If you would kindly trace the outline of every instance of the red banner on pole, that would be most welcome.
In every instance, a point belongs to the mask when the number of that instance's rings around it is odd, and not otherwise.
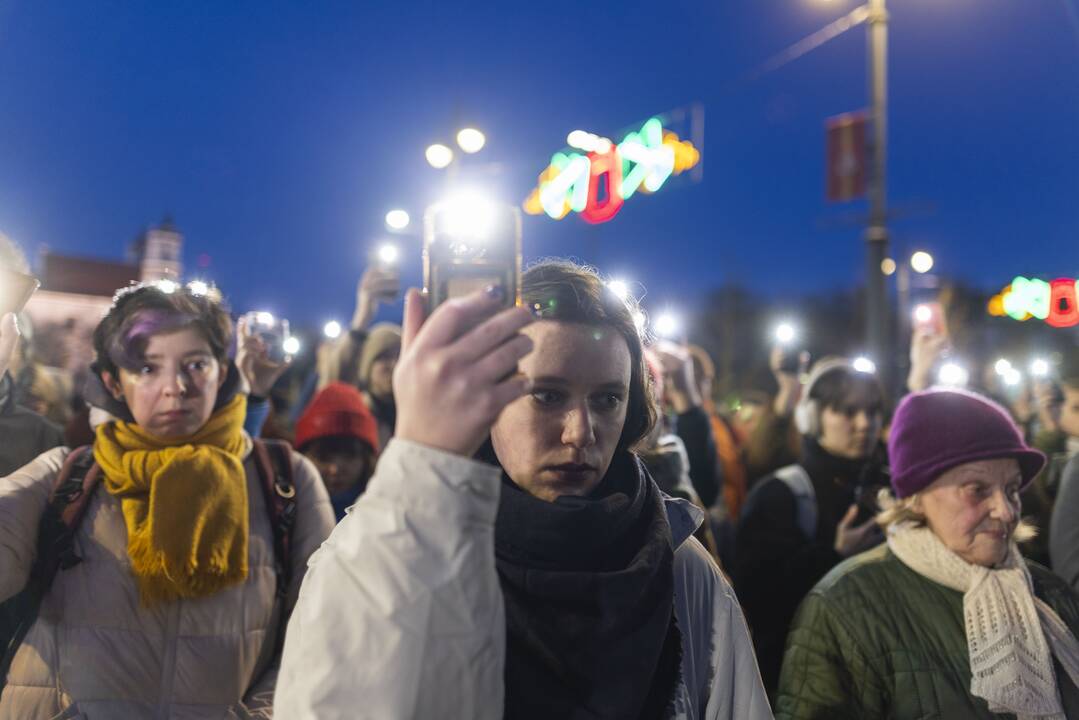
[[[826,197],[829,202],[845,202],[864,196],[866,192],[868,172],[867,143],[867,115],[863,112],[853,112],[826,119],[826,149],[827,157],[826,180]]]

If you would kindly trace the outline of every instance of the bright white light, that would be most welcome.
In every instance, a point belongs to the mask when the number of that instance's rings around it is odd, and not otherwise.
[[[404,209],[393,209],[386,214],[385,219],[385,224],[393,230],[399,231],[407,228],[410,223],[410,216]]]
[[[666,312],[657,317],[653,326],[657,335],[661,337],[670,338],[678,334],[681,328],[681,322],[676,316],[668,312]]]
[[[941,366],[938,375],[938,382],[943,385],[961,387],[966,385],[969,379],[969,374],[967,370],[957,363],[949,362]]]
[[[931,307],[923,304],[916,307],[914,311],[914,318],[918,323],[925,324],[930,322],[933,317],[933,312]]]
[[[778,343],[783,344],[788,344],[794,340],[796,335],[795,327],[790,323],[785,322],[778,325],[775,330],[775,338]]]
[[[995,361],[994,368],[996,373],[1001,376],[1007,376],[1013,369],[1012,364],[1006,358],[1002,358]]]
[[[335,321],[329,321],[324,325],[323,332],[325,336],[330,339],[336,339],[342,334],[342,328],[339,322]]]
[[[282,346],[286,355],[293,356],[298,354],[301,348],[301,344],[299,339],[293,336],[285,339]]]
[[[893,275],[897,269],[897,265],[894,259],[890,258],[885,258],[881,263],[881,270],[884,275],[889,276]]]
[[[466,193],[452,197],[444,203],[445,208],[444,229],[447,234],[456,238],[485,239],[491,231],[495,217],[495,207],[484,197],[476,193]]]
[[[171,280],[163,279],[156,282],[157,289],[166,294],[173,294],[180,287],[177,283]]]
[[[265,311],[256,313],[256,322],[261,325],[268,326],[273,326],[275,321],[273,314]]]
[[[1014,386],[1019,385],[1022,381],[1022,373],[1018,370],[1014,368],[1009,368],[1007,372],[1003,374],[1003,381],[1008,386]]]
[[[910,259],[911,267],[918,273],[926,273],[930,271],[934,264],[934,259],[929,253],[922,251],[918,251],[913,254]]]
[[[644,312],[640,310],[635,310],[633,313],[633,319],[638,332],[640,335],[644,332],[647,325],[647,318]]]
[[[458,132],[456,139],[459,146],[465,153],[472,154],[480,151],[485,145],[486,139],[483,133],[477,129],[473,128],[464,128]]]
[[[396,263],[399,257],[399,250],[394,244],[386,243],[378,248],[377,255],[380,262],[386,265],[392,265]]]
[[[453,151],[447,146],[440,144],[433,144],[426,149],[425,154],[428,163],[435,169],[442,169],[448,166],[453,160]]]
[[[608,287],[613,294],[621,300],[624,301],[629,297],[629,289],[627,283],[621,280],[612,280],[607,283]]]
[[[862,373],[872,374],[876,372],[876,365],[869,359],[863,356],[861,356],[854,359],[852,366],[855,371]]]
[[[210,290],[209,285],[205,282],[196,280],[188,283],[187,288],[192,295],[199,296],[204,296],[208,294]]]
[[[1049,376],[1050,367],[1049,363],[1045,359],[1039,358],[1033,361],[1030,366],[1030,371],[1032,376],[1042,378]]]

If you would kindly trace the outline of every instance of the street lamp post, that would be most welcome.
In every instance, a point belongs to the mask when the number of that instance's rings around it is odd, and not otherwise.
[[[886,170],[887,166],[887,30],[888,16],[884,0],[868,0],[868,20],[869,89],[873,127],[869,181],[870,212],[865,237],[867,244],[867,343],[874,357],[885,358],[890,356],[888,341],[891,336],[884,275],[881,267],[888,255],[887,198]]]

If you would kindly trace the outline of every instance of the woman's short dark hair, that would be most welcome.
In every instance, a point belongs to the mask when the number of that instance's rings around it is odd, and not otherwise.
[[[533,265],[522,276],[522,304],[536,312],[541,318],[597,326],[611,327],[625,339],[631,357],[631,375],[628,395],[626,420],[618,444],[619,449],[633,450],[639,442],[647,436],[656,421],[657,413],[650,388],[650,377],[645,362],[642,339],[634,315],[636,304],[632,299],[623,300],[610,290],[594,269],[561,259],[548,259]]]
[[[115,377],[120,368],[135,370],[143,360],[149,339],[154,335],[194,328],[206,339],[213,355],[222,365],[226,365],[232,337],[232,323],[227,309],[215,288],[199,293],[174,283],[161,282],[136,285],[118,292],[108,313],[95,329],[93,336],[95,355],[94,369],[100,374],[106,371]]]
[[[809,394],[809,398],[817,401],[819,409],[830,408],[836,411],[845,413],[864,409],[869,412],[878,411],[886,413],[884,390],[879,379],[875,373],[860,372],[849,366],[839,366],[825,372],[813,385]]]

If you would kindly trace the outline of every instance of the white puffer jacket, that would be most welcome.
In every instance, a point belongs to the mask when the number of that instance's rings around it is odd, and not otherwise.
[[[0,719],[55,720],[74,718],[93,720],[178,720],[271,717],[276,662],[254,678],[263,643],[276,641],[276,627],[271,626],[276,580],[271,526],[253,456],[249,453],[245,461],[250,517],[249,574],[246,582],[204,598],[171,602],[150,610],[141,607],[127,552],[127,533],[119,502],[99,485],[76,532],[75,549],[84,561],[58,573],[35,623],[15,656],[0,702]],[[57,447],[0,481],[0,601],[23,589],[35,557],[37,529],[50,492],[69,450]],[[335,523],[328,495],[312,463],[293,452],[292,463],[297,505],[291,552],[292,576],[286,607],[294,605],[309,557],[328,535]]]
[[[504,703],[505,616],[494,553],[494,526],[500,495],[500,470],[491,466],[398,439],[391,440],[365,493],[313,558],[291,619],[275,697],[276,717],[291,720],[442,718],[478,720],[501,720]],[[682,682],[676,691],[674,720],[764,720],[772,717],[743,615],[731,588],[700,544],[691,536],[704,514],[685,501],[666,499],[675,547],[674,596],[676,619],[683,632]]]

